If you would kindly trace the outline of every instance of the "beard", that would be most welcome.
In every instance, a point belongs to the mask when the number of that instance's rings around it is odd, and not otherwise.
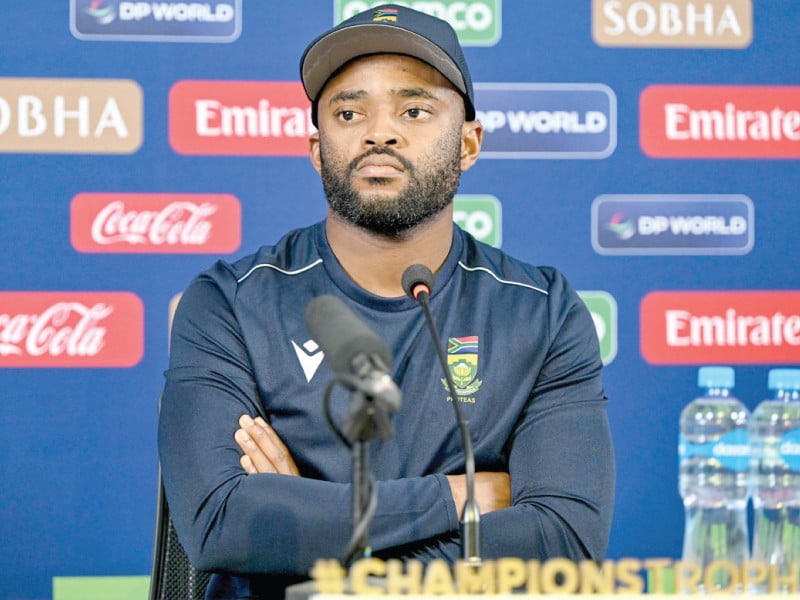
[[[376,234],[401,240],[415,228],[437,215],[451,203],[460,182],[460,136],[451,131],[438,140],[437,153],[423,155],[418,162],[419,168],[387,146],[376,146],[359,156],[348,164],[339,156],[327,151],[327,145],[321,143],[321,178],[329,206],[333,212],[352,224]],[[361,161],[374,154],[387,154],[400,163],[408,176],[408,184],[395,196],[369,192],[359,193],[353,187],[354,172]],[[374,177],[367,179],[372,186],[389,185],[393,180],[389,178]]]

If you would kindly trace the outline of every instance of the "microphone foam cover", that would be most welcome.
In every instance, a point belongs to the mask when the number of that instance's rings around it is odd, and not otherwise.
[[[414,292],[417,285],[424,285],[427,289],[428,294],[432,293],[434,282],[434,276],[430,269],[426,266],[421,264],[415,264],[408,267],[403,273],[401,280],[401,284],[404,291],[411,299],[416,299]]]
[[[323,352],[333,372],[351,373],[353,360],[360,354],[379,356],[389,370],[393,362],[391,353],[386,343],[382,340],[346,306],[342,300],[333,295],[324,295],[314,298],[308,305],[304,314],[306,327]]]

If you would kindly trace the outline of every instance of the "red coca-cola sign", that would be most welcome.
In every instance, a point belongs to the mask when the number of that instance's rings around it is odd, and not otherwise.
[[[0,292],[0,368],[33,367],[128,367],[138,364],[143,356],[144,338],[143,304],[135,294],[124,292],[40,292],[16,291],[12,292]]]
[[[71,242],[76,251],[90,253],[230,253],[238,249],[241,242],[241,207],[237,198],[229,194],[83,193],[74,197],[71,204]]]

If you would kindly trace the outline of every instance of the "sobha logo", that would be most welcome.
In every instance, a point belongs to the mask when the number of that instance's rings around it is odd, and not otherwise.
[[[420,1],[406,0],[395,4],[409,7],[447,21],[455,30],[462,45],[469,46],[491,46],[497,44],[502,35],[501,18],[502,0],[454,0]],[[385,3],[385,0],[334,0],[334,19],[337,24],[372,7]]]
[[[599,46],[638,47],[670,47],[743,48],[749,46],[752,40],[753,27],[752,0],[706,0],[702,1],[682,0],[592,0],[592,36]]]
[[[9,78],[0,78],[0,152],[37,153],[70,153],[129,154],[138,150],[143,138],[143,95],[138,83],[129,80]]]

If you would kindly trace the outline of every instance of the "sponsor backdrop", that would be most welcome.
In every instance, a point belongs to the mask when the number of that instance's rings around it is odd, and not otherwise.
[[[106,0],[4,2],[0,49],[0,232],[4,250],[0,266],[0,511],[0,599],[144,598],[152,551],[157,475],[157,401],[167,360],[169,316],[176,298],[193,275],[219,258],[233,259],[276,241],[283,232],[321,219],[326,211],[321,185],[305,155],[310,111],[298,80],[298,59],[307,42],[326,27],[371,4],[355,0],[243,0],[126,2]],[[694,396],[697,365],[724,364],[736,367],[736,393],[751,409],[764,396],[769,367],[800,364],[800,277],[798,251],[800,168],[800,3],[795,0],[538,0],[407,1],[450,20],[463,40],[476,84],[477,109],[486,129],[484,158],[464,177],[456,204],[456,222],[480,238],[534,264],[558,265],[570,278],[592,311],[601,342],[619,475],[610,557],[679,557],[684,514],[677,490],[677,426],[680,409]]]

